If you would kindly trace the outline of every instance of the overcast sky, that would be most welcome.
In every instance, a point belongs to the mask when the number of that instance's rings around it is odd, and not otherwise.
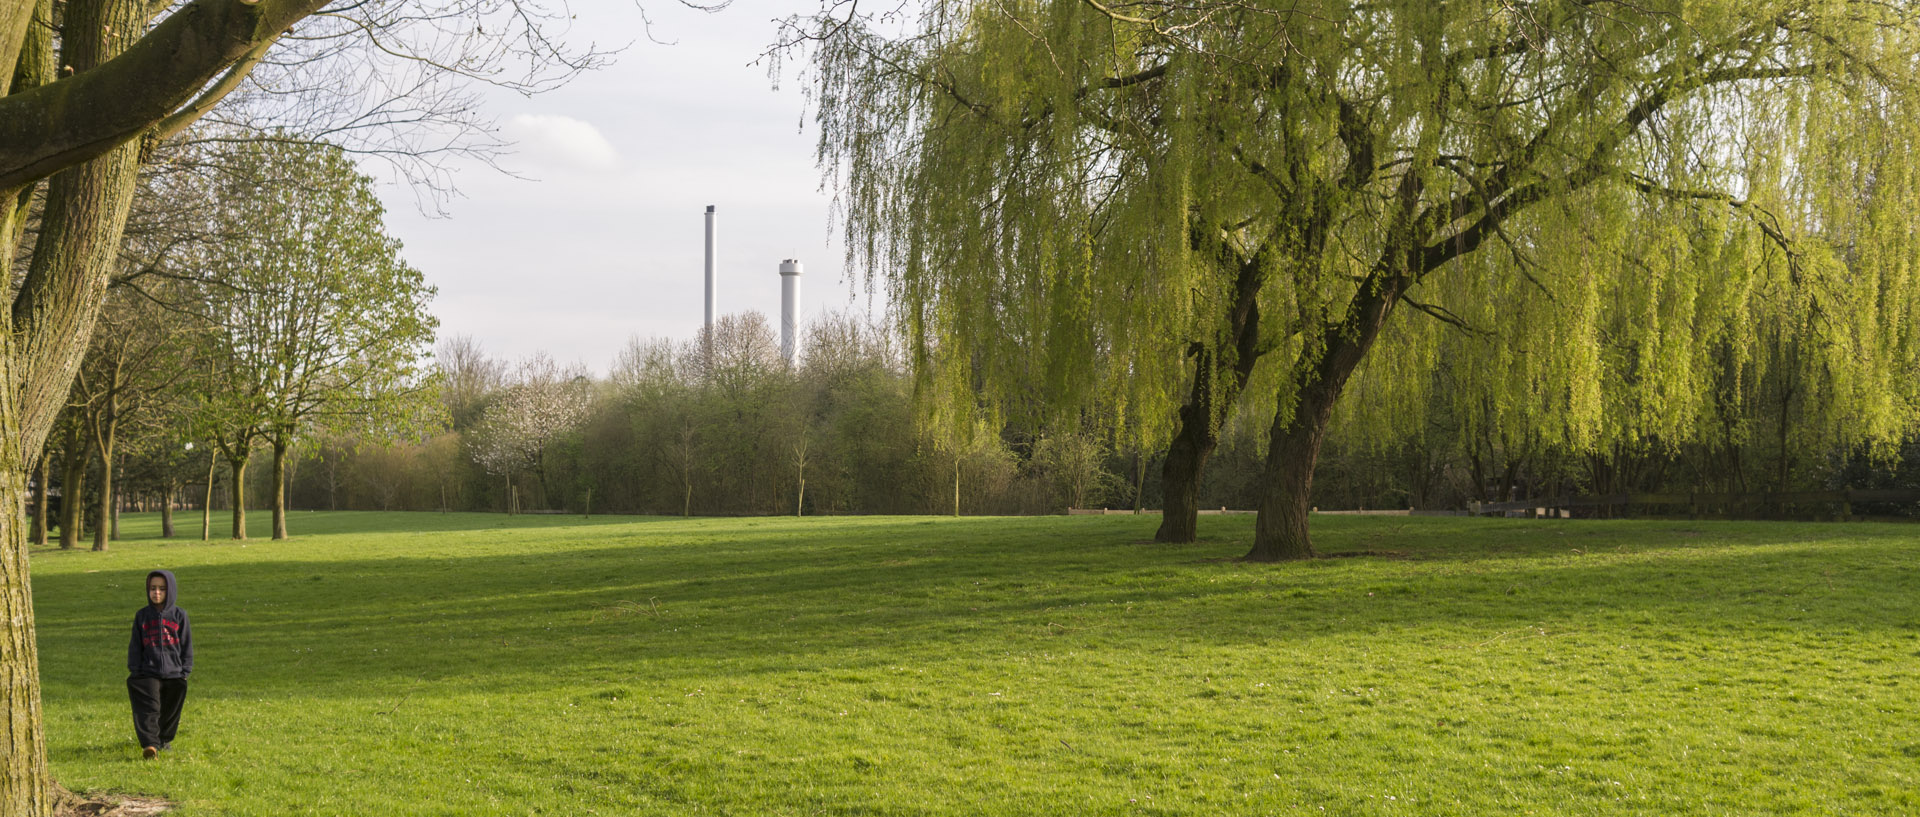
[[[821,191],[812,153],[817,133],[802,119],[804,99],[791,75],[774,91],[765,65],[751,65],[777,35],[772,18],[819,8],[803,0],[742,0],[713,15],[671,4],[649,3],[653,36],[672,45],[649,42],[636,6],[612,2],[578,3],[574,42],[616,46],[633,42],[611,67],[581,77],[562,89],[530,98],[504,92],[487,95],[487,107],[517,148],[502,164],[530,180],[467,167],[455,179],[462,195],[445,205],[446,217],[423,216],[410,189],[386,186],[389,231],[406,243],[405,257],[439,289],[434,305],[442,336],[470,335],[495,357],[518,359],[539,351],[603,374],[630,336],[691,338],[702,322],[704,210],[714,204],[718,214],[717,314],[760,310],[778,332],[781,259],[798,258],[804,263],[803,298],[808,319],[826,309],[869,309],[862,287],[842,274],[842,249],[829,230],[829,196]]]

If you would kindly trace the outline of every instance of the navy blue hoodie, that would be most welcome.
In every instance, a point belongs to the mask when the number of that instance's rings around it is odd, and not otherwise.
[[[160,605],[149,604],[138,611],[134,619],[127,661],[130,676],[184,679],[192,672],[194,659],[189,617],[177,604],[177,582],[171,571],[155,570],[148,574],[142,585],[143,592],[153,576],[163,577],[166,583],[166,600]]]

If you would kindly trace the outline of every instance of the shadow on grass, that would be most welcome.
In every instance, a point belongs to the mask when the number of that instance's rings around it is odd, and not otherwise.
[[[1343,559],[1275,565],[1195,562],[1233,555],[1234,541],[1141,548],[1134,526],[971,520],[959,523],[877,518],[816,525],[788,520],[691,527],[659,540],[645,530],[619,532],[621,542],[487,555],[222,562],[180,568],[183,603],[194,615],[202,668],[195,695],[247,697],[382,696],[399,687],[461,679],[461,690],[524,689],[584,675],[694,684],[724,676],[857,669],[908,661],[934,662],[965,650],[1122,649],[1175,650],[1450,628],[1481,632],[1543,623],[1588,628],[1624,625],[1867,631],[1920,629],[1920,561],[1910,540],[1869,528],[1592,523],[1336,524],[1319,532],[1323,549],[1363,549],[1390,538],[1410,559]],[[138,573],[93,575],[68,571],[35,576],[44,678],[50,691],[115,682]]]
[[[55,749],[50,749],[50,759],[60,763],[84,763],[142,762],[131,722],[125,725],[125,739],[118,741],[63,742]]]
[[[443,532],[626,525],[650,522],[684,522],[686,518],[661,516],[553,514],[453,513],[428,512],[328,511],[291,510],[288,514],[289,533],[296,539],[306,536]],[[114,542],[167,542],[185,544],[201,544],[202,518],[197,511],[175,513],[175,537],[163,539],[158,513],[130,514],[122,521],[122,538]],[[249,510],[247,524],[250,540],[271,541],[271,511]],[[212,517],[209,543],[230,542],[232,526],[228,511],[216,511]],[[90,533],[80,549],[91,546]]]

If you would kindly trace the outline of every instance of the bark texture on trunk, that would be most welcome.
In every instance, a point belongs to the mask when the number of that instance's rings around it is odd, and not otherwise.
[[[133,139],[194,99],[212,81],[262,43],[270,40],[327,4],[328,0],[243,0],[239,2],[203,2],[191,4],[191,13],[173,13],[148,32],[145,15],[133,20],[134,28],[113,27],[77,31],[117,31],[115,54],[139,40],[143,47],[96,71],[0,99],[0,187],[11,187],[97,157],[122,142]],[[12,11],[21,0],[0,0],[0,10]],[[135,0],[123,4],[138,9],[149,4]],[[81,67],[71,57],[63,64]]]
[[[38,3],[33,0],[4,0],[0,5],[0,66],[6,67],[0,74],[0,97],[11,91],[14,80],[13,68],[27,47],[29,26]]]
[[[54,176],[48,184],[45,224],[12,314],[15,326],[29,327],[17,352],[21,418],[18,431],[27,450],[40,445],[65,401],[67,392],[92,335],[133,195],[137,173],[139,146],[136,141],[117,148],[92,161]],[[122,25],[138,26],[137,20]]]
[[[51,814],[57,796],[48,774],[42,719],[37,654],[25,530],[15,514],[0,514],[0,621],[6,624],[0,627],[0,815],[38,817]],[[6,406],[0,424],[0,507],[18,507],[25,498],[24,463],[21,459],[13,423],[12,406]]]
[[[0,513],[0,814],[9,817],[46,817],[55,807],[56,790],[49,778],[42,721],[37,652],[26,531],[17,513]],[[10,389],[0,390],[0,508],[19,508],[26,498],[25,463],[18,430],[17,394]],[[15,358],[13,334],[0,318],[0,383],[10,383]]]

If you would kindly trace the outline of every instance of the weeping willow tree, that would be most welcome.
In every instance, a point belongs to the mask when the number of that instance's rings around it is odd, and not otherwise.
[[[1365,392],[1342,421],[1387,433],[1423,420],[1436,366],[1471,369],[1445,398],[1477,402],[1502,434],[1537,437],[1579,452],[1625,441],[1698,436],[1714,397],[1768,366],[1791,366],[1821,397],[1823,419],[1850,440],[1886,443],[1913,429],[1917,394],[1899,374],[1915,363],[1914,229],[1898,217],[1920,194],[1906,159],[1918,142],[1914,59],[1920,28],[1904,5],[1870,2],[1261,2],[1103,5],[1096,0],[979,3],[936,0],[912,24],[825,15],[793,25],[808,36],[822,162],[836,181],[853,261],[886,285],[931,399],[966,405],[1108,401],[1139,433],[1177,440],[1205,441],[1248,383],[1265,384],[1241,402],[1271,418],[1252,560],[1312,557],[1307,520],[1315,459],[1345,394]],[[1754,352],[1770,336],[1798,351],[1768,360]]]
[[[1338,423],[1348,437],[1384,441],[1409,437],[1434,408],[1461,423],[1463,436],[1499,440],[1502,448],[1587,454],[1612,465],[1646,455],[1669,455],[1684,443],[1721,453],[1725,490],[1746,490],[1738,453],[1766,439],[1777,454],[1768,486],[1785,492],[1792,452],[1864,446],[1884,456],[1913,431],[1920,395],[1909,374],[1920,361],[1920,290],[1914,278],[1920,246],[1909,214],[1916,188],[1909,129],[1889,92],[1836,106],[1816,82],[1765,93],[1720,92],[1694,107],[1673,107],[1656,125],[1667,164],[1620,169],[1617,183],[1598,182],[1508,222],[1502,250],[1465,257],[1423,289],[1445,321],[1395,321],[1383,330],[1380,352],[1361,365]],[[1905,86],[1883,74],[1879,93]],[[1444,368],[1444,377],[1405,376]]]

